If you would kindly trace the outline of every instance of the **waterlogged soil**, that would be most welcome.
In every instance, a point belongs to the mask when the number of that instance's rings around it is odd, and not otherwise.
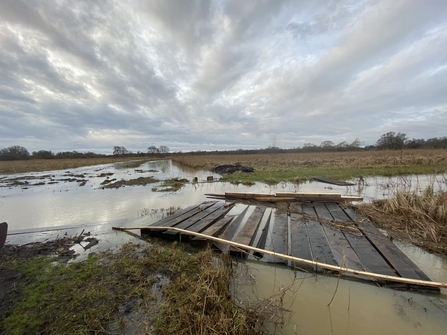
[[[58,263],[66,264],[74,261],[79,255],[73,248],[76,244],[86,250],[100,242],[96,237],[90,237],[89,233],[83,233],[73,236],[67,236],[43,242],[34,242],[22,245],[10,244],[5,245],[0,252],[0,334],[7,333],[12,330],[5,321],[13,312],[16,303],[22,301],[27,295],[26,291],[33,288],[40,279],[40,273],[31,274],[13,265],[19,263],[34,262],[44,257],[50,260],[54,260],[53,264]],[[170,280],[163,272],[152,271],[147,273],[147,281],[150,282],[149,289],[150,299],[144,299],[134,296],[122,299],[114,310],[110,323],[106,327],[106,333],[113,334],[141,334],[152,333],[155,329],[155,321],[158,315],[163,299],[163,290]],[[110,264],[120,263],[120,257],[129,257],[121,252],[117,254],[112,250],[96,254],[100,259],[96,262],[105,268]],[[142,257],[149,243],[144,245],[137,246],[132,257]],[[40,329],[47,333],[46,329],[51,329],[50,325],[44,323],[40,325]],[[35,306],[30,306],[30,313],[36,313]],[[114,297],[106,304],[115,305]],[[76,328],[72,325],[64,330],[71,331]],[[86,280],[85,286],[96,285]],[[121,297],[123,292],[117,292],[116,295]],[[64,279],[51,278],[57,282]],[[141,253],[136,249],[141,248]],[[43,273],[46,268],[41,268]],[[46,263],[48,267],[53,265]],[[135,281],[135,285],[141,284]],[[58,306],[64,309],[65,306]]]

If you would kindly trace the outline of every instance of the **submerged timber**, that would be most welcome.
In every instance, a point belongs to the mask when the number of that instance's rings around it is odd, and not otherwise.
[[[267,262],[282,264],[301,270],[316,272],[339,272],[354,278],[365,278],[378,285],[401,289],[412,289],[439,292],[441,287],[447,287],[447,284],[431,282],[430,278],[367,219],[358,215],[354,210],[343,204],[352,198],[333,194],[309,195],[281,193],[274,195],[256,195],[248,193],[226,194],[227,198],[251,199],[259,203],[244,205],[237,215],[230,215],[234,204],[221,201],[209,201],[189,207],[173,215],[147,226],[128,229],[140,229],[142,234],[170,240],[178,240],[197,245],[211,244],[220,251],[234,253],[242,257],[255,257]],[[269,202],[278,202],[278,197],[288,202],[288,211],[283,213],[273,210],[259,201],[264,197]]]

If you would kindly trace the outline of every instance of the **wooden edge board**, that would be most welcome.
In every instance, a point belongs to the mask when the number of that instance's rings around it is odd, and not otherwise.
[[[371,278],[414,285],[441,288],[447,288],[447,283],[442,282],[426,281],[386,275],[363,271],[354,270],[343,267],[331,265],[282,254],[234,242],[215,237],[189,231],[173,227],[167,227],[151,226],[150,229],[157,230],[164,230],[168,229],[172,230],[176,230],[184,234],[188,234],[205,238],[217,242],[223,243],[235,247],[278,257],[325,269],[342,273],[348,273]],[[144,229],[149,228],[146,226],[140,226],[138,227],[112,227],[112,229],[122,231]]]
[[[309,197],[313,198],[317,198],[334,199],[334,200],[341,199],[341,194],[337,193],[303,193],[283,192],[277,192],[276,195],[278,197],[284,197],[305,198],[309,198]]]

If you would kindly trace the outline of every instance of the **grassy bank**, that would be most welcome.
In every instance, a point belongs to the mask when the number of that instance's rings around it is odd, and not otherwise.
[[[357,206],[358,211],[369,218],[379,227],[385,229],[392,238],[396,238],[402,240],[407,240],[416,245],[430,252],[447,255],[447,192],[435,192],[433,187],[429,187],[422,192],[396,192],[393,198],[382,200],[376,200],[369,204],[362,204]]]
[[[116,253],[108,252],[92,256],[83,262],[69,264],[54,262],[55,258],[41,257],[24,259],[2,258],[2,271],[14,271],[19,277],[7,294],[13,294],[16,298],[11,308],[0,316],[0,333],[15,334],[37,333],[42,334],[106,334],[110,333],[197,334],[260,334],[262,319],[256,312],[239,306],[232,298],[229,288],[232,273],[231,260],[224,257],[216,260],[210,249],[196,253],[187,253],[180,245],[155,242],[150,246],[146,245],[126,244]]]
[[[38,172],[56,170],[70,169],[85,166],[98,165],[103,164],[120,162],[134,160],[142,160],[141,158],[131,157],[101,157],[97,158],[69,158],[47,159],[36,159],[12,161],[0,161],[0,174],[10,174],[32,172]]]
[[[245,166],[253,167],[255,171],[251,173],[238,172],[224,176],[224,180],[232,182],[243,181],[253,182],[258,181],[276,183],[280,181],[287,181],[298,182],[310,179],[314,176],[321,175],[329,178],[340,179],[358,178],[362,176],[376,176],[380,175],[391,176],[411,174],[434,174],[447,172],[447,150],[406,150],[402,151],[370,151],[348,152],[302,153],[255,154],[249,155],[177,155],[171,157],[172,161],[194,168],[213,170],[218,165],[239,163]]]

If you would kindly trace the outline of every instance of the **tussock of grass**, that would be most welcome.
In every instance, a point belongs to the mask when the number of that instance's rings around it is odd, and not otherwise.
[[[227,254],[216,260],[210,251],[201,252],[201,256],[198,266],[200,271],[194,272],[182,272],[171,284],[166,291],[165,301],[157,327],[157,334],[261,334],[262,317],[252,310],[248,312],[234,302],[229,287],[232,274],[231,267],[231,260]],[[179,291],[184,293],[179,295]]]
[[[176,178],[171,178],[163,181],[161,185],[152,189],[155,193],[155,191],[160,192],[175,192],[181,189],[185,184],[189,182],[188,179],[175,177]]]
[[[123,186],[145,186],[145,185],[158,182],[159,180],[155,178],[152,176],[148,177],[140,177],[135,179],[125,180],[124,179],[106,184],[106,185],[102,187],[106,188],[119,188]]]
[[[22,273],[15,288],[20,294],[12,309],[0,317],[0,333],[11,334],[93,334],[126,333],[126,329],[132,329],[132,333],[181,334],[253,334],[254,322],[258,320],[253,312],[248,312],[234,303],[229,290],[231,275],[231,267],[228,261],[216,261],[210,249],[190,255],[181,245],[156,242],[152,245],[125,244],[117,253],[107,252],[92,256],[83,262],[68,264],[54,262],[54,258],[49,257],[26,259],[2,259],[2,267]],[[167,277],[170,281],[160,292],[164,301],[162,307],[156,293],[157,279],[161,276]]]
[[[391,236],[402,239],[408,239],[414,244],[419,246],[425,250],[442,254],[447,255],[447,192],[435,192],[433,187],[428,187],[420,194],[413,192],[397,192],[393,198],[384,200],[378,200],[374,201],[370,204],[362,204],[357,207],[361,214],[368,216],[375,224],[387,231]]]

